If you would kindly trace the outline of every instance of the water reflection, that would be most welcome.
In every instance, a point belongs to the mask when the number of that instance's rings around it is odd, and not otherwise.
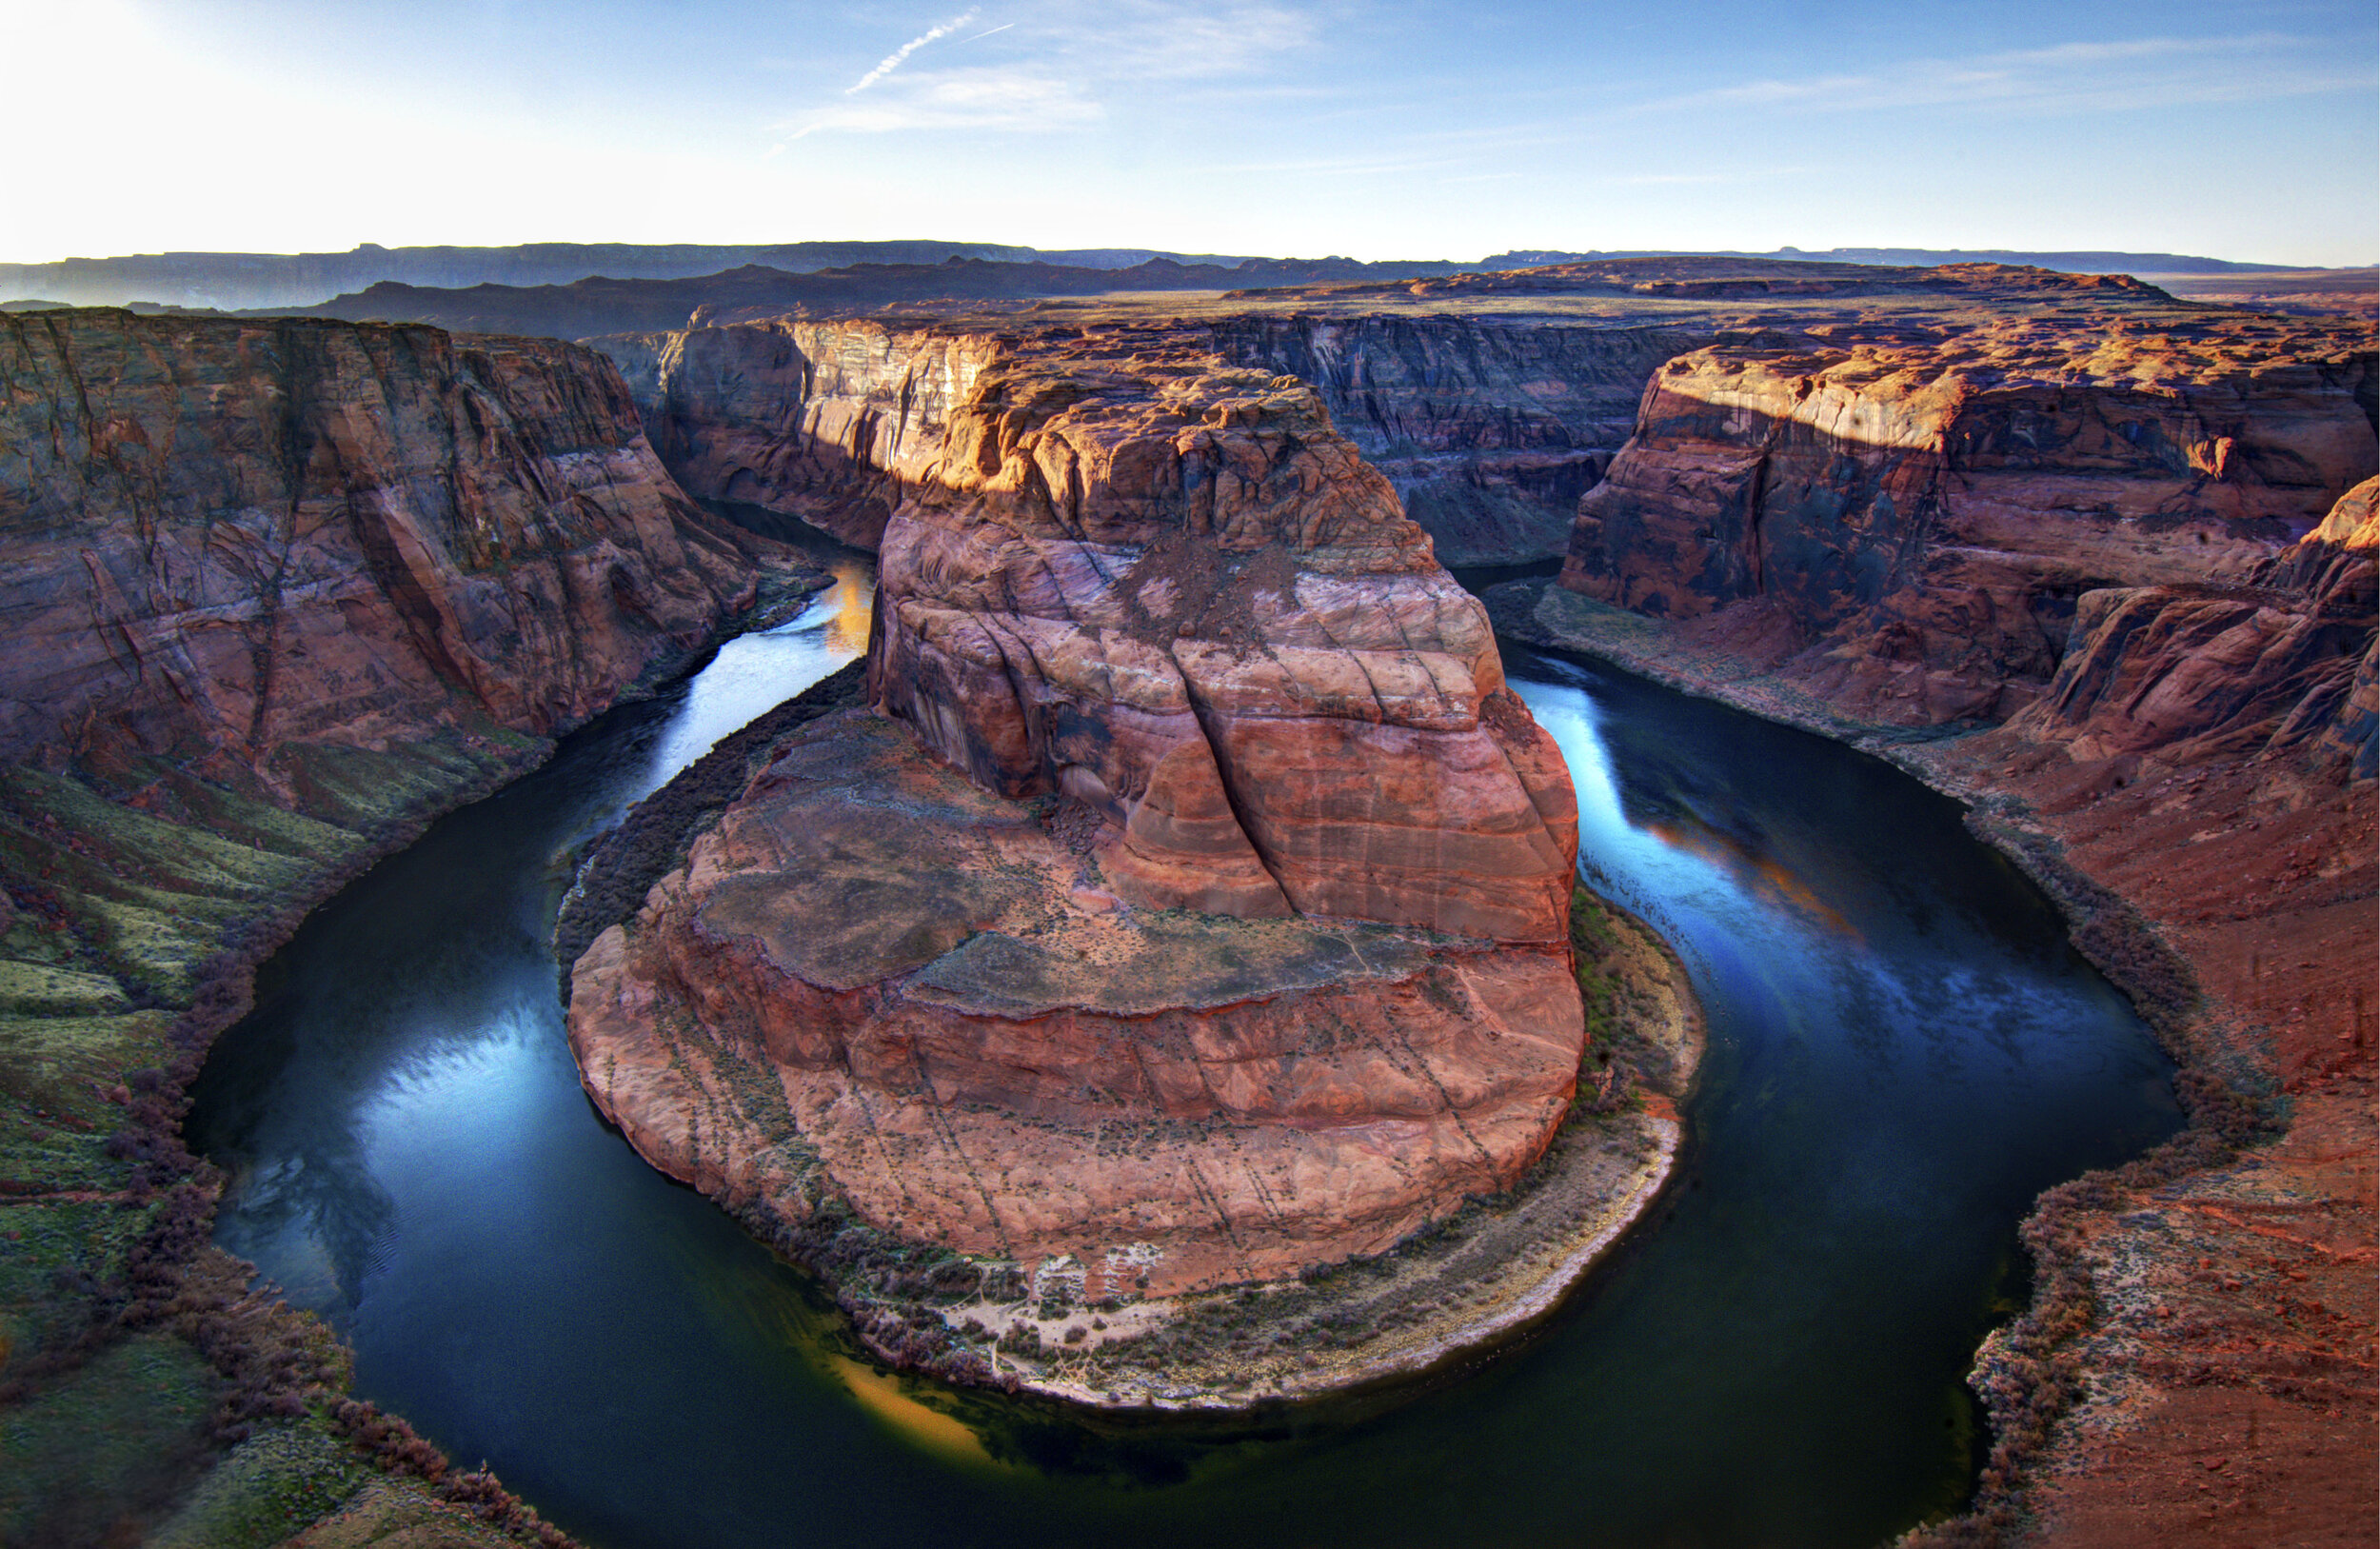
[[[2076,958],[2044,901],[1961,829],[1955,809],[1890,769],[1834,745],[1567,661],[1511,651],[1511,678],[1571,761],[1591,880],[1661,930],[1689,964],[1713,1032],[1682,1179],[1656,1223],[1553,1326],[1525,1347],[1397,1402],[1329,1403],[1232,1437],[1162,1425],[1088,1427],[1032,1407],[975,1398],[959,1406],[860,1365],[811,1291],[706,1201],[660,1178],[591,1115],[566,1054],[545,943],[571,853],[640,794],[729,729],[863,645],[867,586],[857,568],[793,626],[735,643],[679,700],[615,715],[534,777],[442,823],[317,916],[267,972],[257,1013],[222,1042],[204,1075],[191,1133],[234,1176],[219,1236],[349,1334],[362,1393],[403,1413],[460,1459],[486,1459],[560,1524],[606,1549],[880,1544],[1325,1544],[1868,1545],[1961,1496],[1973,1452],[1973,1411],[1959,1381],[2012,1263],[2015,1221],[2043,1186],[2137,1151],[2175,1123],[2160,1061],[2119,998]]]
[[[370,1282],[395,1262],[402,1218],[503,1200],[552,1090],[560,1018],[547,947],[558,896],[583,845],[726,735],[857,655],[866,642],[874,581],[863,556],[837,555],[832,585],[788,624],[731,640],[681,693],[622,711],[567,744],[552,765],[451,818],[308,922],[300,940],[260,978],[258,1011],[238,1030],[238,1045],[270,1052],[268,1061],[211,1059],[199,1088],[193,1134],[232,1174],[216,1236],[227,1248],[264,1266],[294,1301],[347,1327]],[[394,1193],[385,1180],[446,1182],[438,1199]]]
[[[707,751],[719,739],[744,725],[816,678],[807,675],[823,664],[827,670],[864,652],[869,635],[874,595],[873,570],[863,557],[843,552],[830,561],[831,586],[817,595],[801,616],[775,629],[742,636],[724,645],[708,666],[687,685],[682,710],[670,720],[657,740],[643,788],[656,788]]]

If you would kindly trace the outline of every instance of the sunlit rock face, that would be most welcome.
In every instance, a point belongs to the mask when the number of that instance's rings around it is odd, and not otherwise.
[[[234,321],[83,310],[0,315],[0,617],[11,645],[0,655],[0,749],[10,758],[109,760],[171,754],[180,771],[265,784],[291,803],[307,797],[293,748],[400,748],[426,735],[495,730],[547,736],[586,719],[649,667],[689,650],[752,588],[751,545],[689,503],[654,458],[619,375],[600,354],[557,341],[455,337],[434,328],[302,320]]]
[[[1211,359],[1084,358],[1079,346],[1024,350],[983,376],[947,435],[940,476],[893,515],[879,554],[883,602],[869,678],[874,700],[987,788],[1019,797],[1056,792],[1080,801],[1117,827],[1101,864],[1130,902],[1254,916],[1298,913],[1378,920],[1502,940],[1561,941],[1576,837],[1573,798],[1557,753],[1506,688],[1485,612],[1434,563],[1429,543],[1298,381],[1219,367]]]
[[[595,342],[622,367],[663,463],[699,498],[756,507],[808,522],[857,547],[875,549],[890,515],[909,491],[932,481],[942,460],[945,427],[1000,345],[993,336],[900,328],[858,320],[816,323],[789,318],[667,333],[609,336]]]
[[[2077,612],[2086,594],[2115,588],[2247,585],[2374,467],[2373,352],[2350,327],[2227,312],[2160,314],[2152,322],[2092,313],[2081,290],[2070,314],[1974,318],[1972,328],[1896,328],[1889,319],[1768,336],[1694,352],[1667,363],[1646,387],[1635,436],[1580,506],[1562,585],[1636,610],[1680,620],[1779,665],[1850,714],[1900,724],[2004,719],[2037,700],[2100,615]]]
[[[629,924],[605,933],[576,967],[571,1033],[591,1092],[650,1159],[713,1192],[794,1224],[839,1198],[877,1226],[989,1257],[1128,1266],[1116,1289],[1157,1292],[1270,1277],[1386,1246],[1476,1190],[1512,1182],[1543,1148],[1573,1092],[1583,1030],[1565,939],[1577,828],[1559,753],[1504,685],[1489,625],[1305,387],[1145,338],[1062,333],[966,343],[977,367],[930,449],[908,442],[902,500],[884,523],[865,713],[821,723],[784,745]]]

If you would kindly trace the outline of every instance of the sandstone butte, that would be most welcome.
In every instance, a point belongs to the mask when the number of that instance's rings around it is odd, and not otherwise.
[[[1511,1185],[1545,1149],[1572,1103],[1584,1035],[1568,939],[1577,818],[1561,756],[1506,686],[1484,609],[1436,565],[1428,541],[1301,383],[1135,341],[796,327],[772,333],[818,380],[895,360],[929,381],[911,421],[856,438],[879,466],[825,468],[837,487],[900,493],[853,520],[878,527],[880,594],[863,709],[826,717],[789,740],[628,923],[600,935],[573,973],[570,1034],[588,1090],[649,1160],[779,1229],[846,1211],[873,1229],[1127,1301],[1271,1280],[1387,1247],[1473,1195]]]

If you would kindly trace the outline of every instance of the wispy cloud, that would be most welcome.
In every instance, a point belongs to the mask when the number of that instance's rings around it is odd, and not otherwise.
[[[1309,15],[1274,5],[1188,6],[1143,2],[1137,4],[1110,4],[1100,7],[1095,19],[1071,29],[1070,51],[1086,61],[1097,60],[1101,73],[1131,80],[1206,78],[1247,74],[1266,67],[1278,56],[1316,42],[1319,29]]]
[[[1238,82],[1259,78],[1283,54],[1314,43],[1319,30],[1310,17],[1279,5],[1259,3],[1215,7],[1183,0],[1057,0],[1030,16],[957,39],[953,49],[1003,33],[998,51],[1015,62],[971,67],[904,65],[922,49],[963,30],[979,14],[973,10],[931,29],[894,51],[832,101],[772,127],[790,140],[823,132],[873,133],[939,129],[1037,130],[1079,129],[1107,120],[1107,101],[1162,81],[1175,101],[1186,84],[1228,89]]]
[[[1070,81],[1030,70],[994,67],[942,71],[902,84],[902,89],[860,103],[823,108],[785,127],[792,140],[825,131],[874,133],[934,129],[963,129],[1041,131],[1084,127],[1103,120],[1105,109]]]
[[[919,50],[971,24],[977,13],[970,10],[946,23],[939,24],[902,45],[845,90],[844,96],[856,95],[873,86],[893,72]]]

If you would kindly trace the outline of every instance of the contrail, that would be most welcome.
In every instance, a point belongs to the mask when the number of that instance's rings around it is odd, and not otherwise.
[[[979,40],[1013,27],[1016,23],[1010,22],[988,30],[962,40],[960,46]]]
[[[946,23],[937,25],[924,33],[901,47],[847,89],[845,95],[855,94],[872,86],[894,70],[918,50],[972,22],[977,14],[973,10]]]

